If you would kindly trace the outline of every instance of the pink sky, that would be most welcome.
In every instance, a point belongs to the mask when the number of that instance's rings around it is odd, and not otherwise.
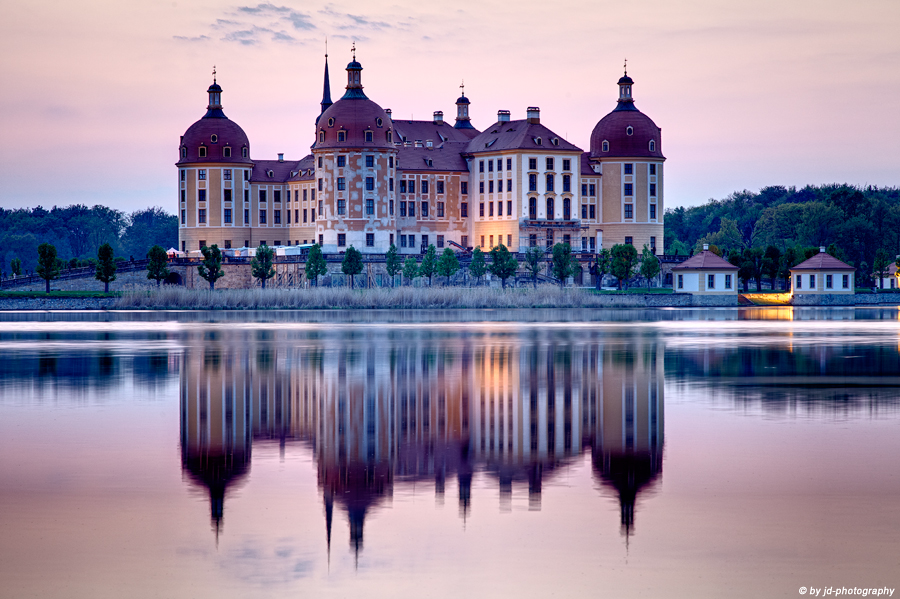
[[[741,189],[840,182],[900,186],[900,3],[895,0],[764,0],[742,3],[731,0],[502,2],[487,0],[438,4],[406,0],[324,3],[286,1],[233,3],[205,1],[147,2],[15,0],[0,4],[0,207],[102,203],[128,211],[156,205],[174,212],[178,137],[204,113],[213,64],[217,65],[225,110],[250,136],[252,158],[273,160],[280,151],[292,160],[307,155],[321,98],[324,40],[328,35],[334,100],[342,94],[351,41],[356,40],[367,95],[400,118],[429,118],[436,109],[452,119],[461,79],[465,79],[474,126],[483,129],[495,121],[497,109],[511,109],[513,118],[523,118],[526,106],[541,106],[543,123],[587,151],[593,125],[614,107],[623,58],[628,57],[637,106],[663,128],[663,150],[667,158],[666,206],[691,205]]]

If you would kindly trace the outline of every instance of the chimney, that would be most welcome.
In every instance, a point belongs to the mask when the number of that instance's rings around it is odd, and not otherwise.
[[[433,123],[436,125],[443,125],[443,112],[441,111],[435,111],[433,114]]]
[[[498,110],[497,117],[499,122],[510,122],[510,110]]]
[[[527,120],[529,124],[540,124],[540,111],[539,107],[527,107]]]
[[[824,253],[826,252],[826,248],[824,246],[820,246],[820,253]]]
[[[284,154],[282,153],[278,153],[278,162],[284,162]]]
[[[389,118],[392,118],[392,111],[390,108],[386,108],[388,109],[385,109],[385,112]]]
[[[708,251],[709,249],[709,244],[703,244],[703,249],[704,251]]]

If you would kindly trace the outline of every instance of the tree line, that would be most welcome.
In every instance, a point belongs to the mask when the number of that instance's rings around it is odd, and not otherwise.
[[[64,261],[58,258],[57,248],[52,244],[46,242],[39,245],[37,249],[38,257],[34,272],[45,281],[45,291],[49,295],[51,281],[57,279],[66,265]],[[110,244],[104,243],[98,249],[96,259],[92,261],[94,267],[95,279],[104,283],[104,292],[109,294],[109,284],[117,279],[118,263],[120,259],[114,257],[114,250]],[[148,252],[147,279],[156,280],[158,286],[169,276],[167,251],[160,246],[154,245]],[[15,271],[18,265],[15,258],[12,265]]]
[[[665,253],[685,255],[699,250],[704,242],[716,247],[718,253],[739,267],[746,281],[759,281],[764,277],[774,282],[785,277],[788,269],[804,260],[820,247],[828,247],[831,254],[856,268],[856,280],[861,283],[870,281],[873,273],[886,268],[900,251],[900,188],[859,187],[836,184],[801,188],[776,186],[762,188],[759,192],[743,191],[733,193],[723,200],[711,200],[702,206],[669,208],[665,215]]]
[[[125,259],[143,259],[154,244],[164,248],[175,247],[178,239],[178,224],[177,217],[155,207],[129,213],[99,205],[89,208],[83,205],[73,205],[65,207],[54,207],[48,210],[40,206],[32,209],[0,209],[0,272],[6,278],[17,271],[21,274],[35,272],[39,260],[38,248],[43,242],[55,246],[58,260],[64,262],[63,267],[96,266],[98,249],[104,244],[108,244],[115,255]]]

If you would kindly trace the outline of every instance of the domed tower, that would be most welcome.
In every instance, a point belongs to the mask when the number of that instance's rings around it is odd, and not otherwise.
[[[618,80],[619,96],[616,108],[597,123],[591,135],[590,163],[593,171],[601,175],[602,201],[602,247],[609,248],[616,244],[631,243],[640,252],[645,244],[656,252],[662,252],[664,203],[663,184],[663,164],[665,160],[661,150],[661,130],[652,119],[636,108],[632,92],[634,81],[626,73]]]
[[[464,92],[464,85],[460,85],[462,90],[461,95],[456,101],[457,111],[457,116],[454,128],[459,129],[470,129],[474,130],[469,114],[469,108],[470,102]]]
[[[179,247],[183,251],[194,251],[205,245],[217,244],[221,248],[231,247],[231,239],[250,239],[249,230],[241,217],[243,204],[249,197],[250,175],[253,164],[250,158],[248,137],[239,125],[227,118],[223,112],[221,100],[222,88],[217,84],[213,70],[214,81],[207,91],[209,98],[206,114],[187,129],[179,141],[178,182]]]
[[[315,166],[317,204],[316,239],[327,253],[342,252],[352,245],[363,253],[385,253],[391,244],[396,230],[395,209],[395,183],[397,159],[392,120],[387,112],[365,95],[361,81],[362,65],[356,61],[354,46],[352,60],[346,67],[348,82],[343,97],[325,109],[318,119],[316,141],[312,148]]]

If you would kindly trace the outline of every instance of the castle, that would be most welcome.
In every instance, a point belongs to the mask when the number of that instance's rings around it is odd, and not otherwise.
[[[472,125],[465,91],[456,101],[457,115],[452,126],[438,110],[430,121],[400,120],[366,96],[355,51],[348,66],[346,92],[337,102],[331,102],[327,55],[322,102],[310,155],[298,160],[252,160],[249,138],[239,125],[223,114],[222,89],[215,81],[208,89],[209,101],[206,114],[188,128],[180,140],[178,167],[179,248],[186,252],[217,243],[220,248],[319,244],[325,253],[340,253],[352,245],[363,253],[384,254],[393,243],[402,254],[419,254],[428,246],[489,249],[501,243],[514,252],[566,242],[577,252],[590,253],[624,243],[657,251],[663,239],[663,162],[660,128],[634,105],[631,79],[626,73],[619,81],[618,105],[595,125],[590,138],[590,151],[583,151],[542,124],[539,107],[527,107],[526,119],[512,120],[508,110],[499,110],[496,122],[480,131]]]

